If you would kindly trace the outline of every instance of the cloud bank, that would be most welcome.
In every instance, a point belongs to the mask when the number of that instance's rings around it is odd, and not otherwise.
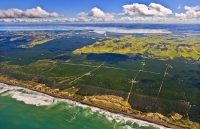
[[[41,7],[37,6],[36,8],[28,9],[24,11],[23,11],[19,9],[12,9],[4,10],[0,10],[0,18],[42,18],[53,17],[57,17],[59,16],[56,12],[50,13],[42,9]]]
[[[171,33],[173,32],[163,29],[133,29],[129,29],[117,27],[77,27],[62,25],[53,26],[55,25],[36,26],[25,26],[15,25],[17,26],[12,26],[12,28],[8,26],[0,26],[0,29],[4,31],[11,31],[9,30],[16,31],[20,31],[24,30],[28,31],[33,30],[86,30],[92,33],[104,34],[108,32],[109,33],[119,33],[133,34],[133,33],[137,34],[141,34],[156,33]]]

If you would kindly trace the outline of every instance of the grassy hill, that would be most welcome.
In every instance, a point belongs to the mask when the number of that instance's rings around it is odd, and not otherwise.
[[[122,54],[131,55],[140,54],[144,57],[156,58],[163,59],[174,59],[180,57],[186,58],[187,59],[191,59],[198,60],[200,56],[200,37],[194,36],[187,37],[187,36],[184,37],[168,35],[148,35],[145,37],[135,37],[128,35],[123,37],[117,38],[106,38],[108,39],[102,41],[98,41],[93,44],[88,46],[85,46],[72,52],[75,54],[79,54],[98,53],[98,54],[103,53],[111,53]]]

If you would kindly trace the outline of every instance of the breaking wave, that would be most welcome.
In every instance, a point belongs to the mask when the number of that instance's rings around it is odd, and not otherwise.
[[[91,110],[91,113],[95,113],[96,112],[102,114],[110,121],[115,121],[119,123],[125,123],[130,122],[133,124],[135,123],[139,125],[140,126],[146,126],[155,128],[166,129],[166,127],[152,123],[136,119],[121,114],[113,113],[107,111],[99,108],[86,105],[71,100],[63,99],[52,97],[48,95],[34,91],[25,88],[14,86],[8,85],[6,84],[0,83],[0,96],[5,96],[10,97],[18,101],[21,101],[25,103],[25,104],[29,104],[37,106],[46,106],[51,107],[49,106],[57,104],[61,102],[70,105],[78,107],[82,107],[84,109],[86,108]],[[124,125],[124,128],[131,128],[130,126],[126,125]]]

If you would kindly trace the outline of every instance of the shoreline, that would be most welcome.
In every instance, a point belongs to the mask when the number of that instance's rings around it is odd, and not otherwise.
[[[113,113],[121,115],[135,119],[148,122],[149,123],[156,124],[160,126],[162,126],[166,128],[183,129],[189,129],[186,127],[184,127],[172,124],[173,123],[168,123],[168,122],[161,119],[154,120],[145,116],[143,115],[145,114],[133,114],[109,108],[97,105],[90,102],[88,102],[81,100],[76,99],[72,97],[62,96],[51,93],[46,92],[29,87],[17,84],[16,84],[9,82],[1,81],[0,79],[0,83],[6,84],[8,85],[15,86],[27,89],[41,93],[51,96],[55,98],[67,100],[69,100],[80,103],[81,104],[93,107],[99,108],[99,109],[107,111]]]

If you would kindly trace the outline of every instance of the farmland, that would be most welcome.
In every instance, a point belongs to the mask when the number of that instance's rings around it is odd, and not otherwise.
[[[81,96],[108,95],[120,96],[130,104],[132,108],[145,112],[158,112],[167,116],[169,114],[173,111],[178,113],[184,116],[184,118],[189,118],[194,121],[200,122],[199,115],[195,112],[200,111],[200,82],[199,78],[200,74],[199,68],[200,44],[200,36],[189,36],[183,37],[171,35],[147,35],[142,37],[131,35],[122,36],[118,38],[114,37],[100,37],[92,38],[88,36],[75,36],[65,32],[57,32],[59,36],[55,36],[50,40],[46,39],[40,42],[33,36],[42,33],[40,32],[29,33],[23,36],[20,32],[15,32],[14,37],[6,36],[6,32],[1,32],[4,38],[1,42],[1,53],[0,62],[1,67],[0,74],[13,79],[29,81],[44,84],[49,88],[64,90],[74,86],[78,89],[76,94]],[[41,32],[45,34],[50,34],[50,32]],[[32,37],[30,41],[26,40]],[[28,46],[26,47],[18,47],[20,46]]]

